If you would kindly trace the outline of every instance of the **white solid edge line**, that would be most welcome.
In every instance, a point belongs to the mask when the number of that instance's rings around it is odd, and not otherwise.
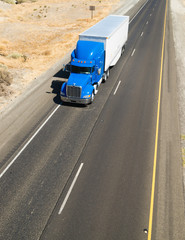
[[[134,19],[145,6],[148,2],[150,0],[145,1],[147,2],[142,6],[143,7],[139,9],[138,12],[137,12],[129,23],[131,23]]]
[[[115,95],[120,85],[121,81],[120,80],[114,92],[114,96]]]
[[[11,166],[16,160],[25,149],[34,138],[39,132],[48,121],[54,114],[58,109],[60,106],[60,105],[55,108],[55,109],[50,115],[39,128],[34,134],[23,147],[13,159],[7,166],[0,175],[0,179],[2,177]]]
[[[68,200],[74,186],[80,173],[82,168],[84,164],[85,163],[81,163],[79,168],[71,185],[63,202],[58,213],[59,216],[62,212],[67,202],[67,200]]]

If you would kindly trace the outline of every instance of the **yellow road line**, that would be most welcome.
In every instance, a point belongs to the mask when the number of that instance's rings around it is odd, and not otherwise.
[[[165,16],[164,21],[163,41],[162,45],[161,64],[160,74],[159,89],[158,99],[157,118],[156,127],[155,146],[154,154],[153,169],[152,186],[151,193],[150,212],[149,218],[148,235],[148,240],[151,240],[152,232],[153,217],[154,199],[155,188],[156,174],[157,156],[158,149],[158,145],[159,127],[160,112],[161,100],[161,92],[162,80],[163,68],[164,50],[165,37],[166,21],[167,12],[168,0],[166,0]]]

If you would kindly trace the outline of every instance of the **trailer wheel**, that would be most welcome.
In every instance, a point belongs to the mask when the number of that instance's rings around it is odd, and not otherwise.
[[[125,44],[122,48],[121,53],[122,56],[125,51]]]

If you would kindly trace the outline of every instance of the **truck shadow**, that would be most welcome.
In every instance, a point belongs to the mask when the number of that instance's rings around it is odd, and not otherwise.
[[[60,94],[60,90],[62,86],[62,84],[65,82],[58,80],[53,80],[51,84],[51,88],[53,89],[52,92],[53,94],[57,94],[56,95],[53,99],[54,103],[59,104],[61,104]]]
[[[69,77],[70,74],[69,69],[69,64],[65,65],[67,66],[66,70],[61,69],[60,71],[55,74],[52,78],[51,87],[53,89],[51,93],[56,95],[53,99],[54,103],[59,104],[65,106],[77,108],[83,108],[87,106],[85,105],[80,104],[66,103],[61,101],[60,95],[60,91],[63,84],[64,83],[66,82]],[[49,91],[48,93],[50,93]]]
[[[62,69],[54,75],[54,77],[64,79],[68,79],[70,74],[71,73],[67,70]]]
[[[54,75],[52,79],[51,85],[52,91],[53,94],[57,94],[56,95],[53,99],[53,101],[57,104],[61,104],[60,93],[61,88],[63,83],[66,82],[69,77],[70,73],[62,69]]]

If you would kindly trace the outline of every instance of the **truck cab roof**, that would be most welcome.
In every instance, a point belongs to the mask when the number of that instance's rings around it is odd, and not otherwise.
[[[104,43],[100,42],[88,41],[78,40],[75,52],[75,57],[80,60],[94,60],[97,56],[99,57],[104,51]]]

